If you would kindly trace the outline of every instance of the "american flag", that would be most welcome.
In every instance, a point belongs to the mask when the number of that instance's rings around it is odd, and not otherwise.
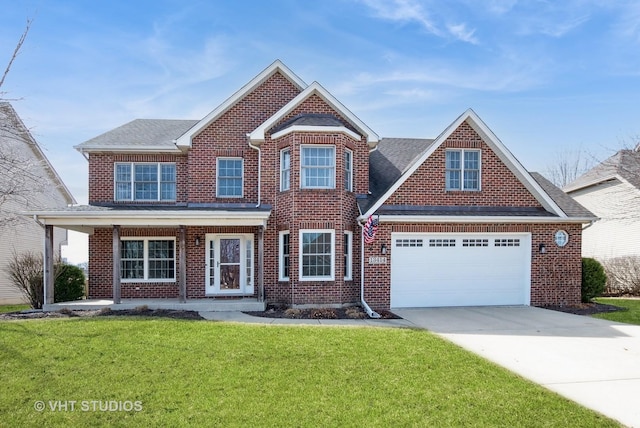
[[[371,215],[368,219],[363,228],[364,243],[370,244],[374,241],[378,226],[378,218]]]

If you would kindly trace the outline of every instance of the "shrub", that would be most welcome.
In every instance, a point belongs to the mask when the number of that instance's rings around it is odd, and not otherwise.
[[[311,310],[311,318],[318,319],[334,319],[338,318],[337,314],[335,310],[331,308],[317,308]]]
[[[14,253],[11,258],[5,270],[9,274],[11,285],[23,294],[33,309],[41,309],[44,302],[44,282],[43,278],[44,266],[42,255],[31,252],[26,252],[20,254]],[[76,300],[84,296],[85,277],[81,269],[75,266],[62,263],[58,261],[54,265],[54,297],[56,302]]]
[[[42,256],[31,252],[26,252],[21,254],[14,253],[5,270],[8,274],[12,285],[20,291],[25,297],[30,305],[34,309],[41,309],[44,302],[43,271],[43,265]]]
[[[607,278],[603,266],[596,260],[592,258],[582,258],[582,283],[581,294],[583,302],[589,302],[595,297],[600,296],[604,290]]]
[[[606,260],[602,263],[607,277],[607,281],[605,290],[605,294],[613,296],[628,295],[640,296],[640,257],[636,256],[625,256]]]
[[[78,300],[84,297],[85,291],[85,277],[82,269],[76,266],[63,263],[56,264],[56,275],[54,283],[54,302],[62,302]]]

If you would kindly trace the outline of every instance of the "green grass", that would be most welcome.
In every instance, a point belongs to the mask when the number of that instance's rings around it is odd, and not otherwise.
[[[621,311],[608,313],[595,314],[594,317],[624,323],[640,325],[640,300],[638,299],[603,298],[598,298],[594,300],[599,303],[617,306],[627,309],[625,311]]]
[[[253,325],[146,318],[109,317],[103,318],[0,322],[0,426],[256,426],[320,426],[512,426],[586,427],[618,426],[614,422],[517,376],[425,331],[403,329]],[[117,401],[140,401],[143,411],[82,411],[82,400]],[[77,401],[75,411],[50,411],[49,406],[56,401]],[[42,400],[48,408],[40,412],[34,410],[34,402]]]
[[[0,313],[16,312],[19,311],[26,310],[32,308],[28,305],[24,304],[19,304],[21,305],[0,305]]]

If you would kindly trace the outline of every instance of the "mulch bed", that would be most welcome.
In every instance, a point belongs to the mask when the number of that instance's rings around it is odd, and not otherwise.
[[[606,313],[620,311],[624,311],[628,309],[606,304],[594,303],[580,303],[582,304],[571,306],[545,306],[542,308],[556,311],[574,314],[579,315],[591,315],[601,313]]]
[[[27,311],[6,313],[0,314],[0,321],[28,319],[44,319],[103,316],[135,316],[158,317],[191,320],[204,320],[197,311],[154,309],[143,307],[128,310],[95,310],[81,311],[63,310],[55,312]],[[249,315],[270,318],[307,319],[364,319],[369,318],[362,308],[358,306],[343,308],[322,308],[306,309],[288,308],[284,306],[269,305],[265,312],[244,312]],[[627,310],[622,308],[611,305],[596,303],[582,303],[574,306],[545,306],[546,309],[579,315],[588,315]],[[377,311],[385,319],[400,319],[402,318],[389,311]]]
[[[285,306],[269,305],[264,312],[245,312],[246,314],[259,317],[274,318],[303,319],[367,319],[368,317],[365,311],[360,306],[354,306],[343,308],[318,308],[306,309],[288,308]],[[381,319],[400,319],[402,318],[389,311],[376,311],[381,315]]]

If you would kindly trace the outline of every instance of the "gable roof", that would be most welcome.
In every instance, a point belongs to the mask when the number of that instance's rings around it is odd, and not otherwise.
[[[248,135],[252,144],[259,145],[264,142],[266,133],[288,114],[292,112],[297,106],[313,95],[317,95],[332,108],[339,113],[366,138],[370,148],[374,148],[377,144],[379,140],[378,135],[365,124],[339,101],[317,82],[314,81],[293,99]],[[312,126],[300,129],[304,131],[313,131]],[[338,127],[348,131],[347,127]]]
[[[620,178],[625,180],[638,189],[640,189],[640,146],[633,150],[624,149],[619,151],[609,158],[588,171],[564,188],[565,192],[573,192],[606,181],[616,178]]]
[[[173,141],[197,123],[197,120],[175,120],[153,119],[137,119],[73,147],[79,151],[85,153],[107,150],[165,152],[180,152]]]
[[[276,60],[270,65],[206,116],[183,134],[175,140],[176,145],[189,147],[193,138],[227,111],[248,94],[276,73],[279,73],[288,80],[295,86],[301,90],[307,87],[306,83],[294,73],[279,60]]]
[[[553,199],[520,163],[472,109],[468,109],[445,129],[421,154],[418,159],[413,162],[389,188],[372,203],[368,204],[360,218],[366,218],[379,209],[382,205],[445,141],[463,122],[467,122],[480,136],[484,141],[545,209],[558,217],[564,218],[568,216]]]
[[[19,141],[24,143],[29,146],[36,157],[41,162],[43,167],[55,185],[61,192],[67,204],[76,204],[77,202],[55,169],[46,156],[37,142],[22,121],[13,107],[9,102],[0,102],[0,144],[5,145],[10,140]]]

